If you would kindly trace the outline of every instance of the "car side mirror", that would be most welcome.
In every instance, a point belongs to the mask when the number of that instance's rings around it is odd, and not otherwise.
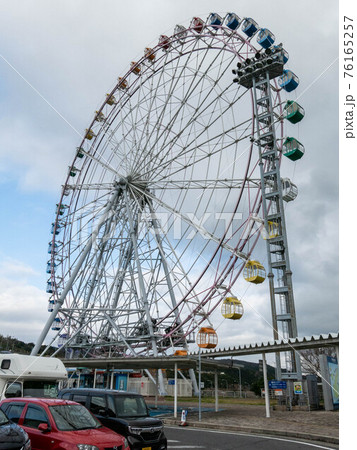
[[[38,430],[44,433],[52,431],[51,430],[51,429],[48,425],[47,423],[40,423],[38,427]]]
[[[104,409],[99,409],[98,414],[102,416],[107,417],[108,415],[107,411]]]

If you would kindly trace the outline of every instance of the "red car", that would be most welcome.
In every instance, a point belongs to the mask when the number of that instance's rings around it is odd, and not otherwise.
[[[126,438],[105,427],[83,406],[75,402],[61,399],[37,398],[11,398],[1,401],[0,407],[11,420],[23,428],[29,435],[33,450],[58,450],[62,449],[71,450],[130,450]]]

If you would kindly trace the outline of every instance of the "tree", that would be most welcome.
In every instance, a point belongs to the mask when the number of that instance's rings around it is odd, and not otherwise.
[[[303,350],[300,351],[301,359],[302,372],[305,374],[313,374],[317,375],[320,371],[320,367],[319,358],[320,355],[325,355],[333,357],[336,357],[336,352],[334,347],[326,347],[322,348],[315,348]]]

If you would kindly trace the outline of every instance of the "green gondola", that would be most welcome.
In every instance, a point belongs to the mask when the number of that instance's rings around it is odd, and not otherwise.
[[[294,124],[298,123],[299,122],[304,118],[305,112],[303,108],[297,102],[290,100],[288,100],[285,105],[284,108],[284,117],[290,122]]]
[[[287,137],[283,144],[283,155],[292,160],[293,161],[299,160],[304,154],[305,150],[303,145],[296,139],[292,137]]]

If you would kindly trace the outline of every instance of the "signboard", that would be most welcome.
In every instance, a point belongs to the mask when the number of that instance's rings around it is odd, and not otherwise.
[[[283,390],[281,389],[276,389],[274,390],[275,396],[283,396]]]
[[[339,369],[337,361],[337,359],[332,357],[327,357],[327,365],[330,379],[332,398],[332,402],[334,406],[335,410],[339,405]]]
[[[303,394],[302,383],[300,382],[294,382],[294,394]]]
[[[169,379],[168,382],[169,385],[175,385],[175,380],[173,379]]]
[[[274,380],[270,380],[268,383],[270,389],[285,389],[287,388],[287,384],[286,381]]]

